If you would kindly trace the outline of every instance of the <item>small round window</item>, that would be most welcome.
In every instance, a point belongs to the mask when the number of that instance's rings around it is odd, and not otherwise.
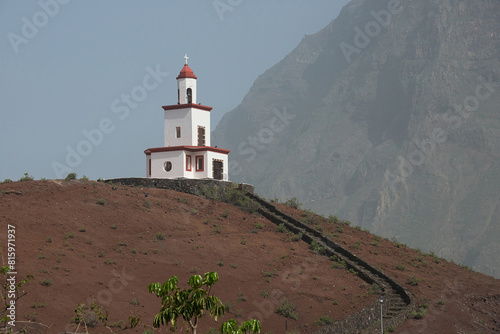
[[[172,167],[172,163],[170,161],[166,161],[164,164],[164,170],[167,172],[171,171]]]

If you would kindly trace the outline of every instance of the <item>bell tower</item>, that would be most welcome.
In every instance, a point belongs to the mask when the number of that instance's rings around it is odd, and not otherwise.
[[[184,57],[185,61],[185,64],[177,78],[178,98],[178,104],[197,104],[197,91],[196,82],[197,78],[192,71],[188,65],[188,58],[187,53]]]
[[[150,148],[144,151],[146,155],[146,176],[150,178],[185,178],[200,179],[209,178],[217,180],[228,181],[228,155],[231,151],[211,146],[210,131],[210,112],[213,107],[197,104],[197,79],[187,62],[189,58],[185,55],[185,63],[177,78],[178,97],[177,104],[173,105],[162,106],[164,113],[164,147]]]

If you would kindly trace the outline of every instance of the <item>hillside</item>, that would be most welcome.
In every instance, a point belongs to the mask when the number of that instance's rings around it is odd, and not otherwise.
[[[395,237],[401,241],[467,265],[481,272],[500,277],[500,196],[500,120],[498,109],[500,102],[500,2],[493,0],[424,0],[420,1],[400,0],[401,6],[387,7],[391,2],[380,0],[352,0],[342,11],[338,17],[318,33],[308,36],[286,57],[259,77],[238,107],[224,116],[213,134],[214,143],[231,150],[232,177],[234,181],[254,184],[258,193],[282,200],[296,196],[309,209],[327,216],[332,213],[388,238]]]
[[[18,325],[29,326],[29,333],[55,333],[74,331],[75,325],[71,323],[77,304],[95,301],[109,311],[109,322],[114,332],[147,333],[160,306],[160,301],[146,291],[150,282],[163,282],[172,275],[178,275],[183,287],[191,274],[216,270],[221,278],[214,291],[230,308],[229,317],[261,317],[263,333],[283,332],[286,324],[290,333],[313,333],[321,328],[313,324],[323,315],[338,320],[360,310],[379,297],[360,277],[333,264],[328,258],[314,253],[306,243],[286,233],[278,233],[275,225],[258,214],[245,212],[228,204],[169,190],[123,186],[87,181],[64,181],[51,180],[8,183],[0,184],[1,244],[5,245],[7,224],[16,226],[16,255],[18,280],[31,273],[35,276],[25,288],[26,295],[17,301]],[[428,313],[423,320],[409,320],[394,333],[413,333],[422,328],[425,333],[443,333],[453,326],[455,332],[500,331],[500,282],[488,276],[470,271],[436,257],[378,237],[347,225],[343,221],[334,222],[307,212],[279,205],[280,209],[314,227],[368,262],[384,271],[413,293],[419,304],[428,303]],[[287,319],[273,312],[285,296],[295,305],[298,320]],[[130,315],[141,318],[142,324],[135,328],[121,330]],[[201,334],[219,325],[208,319],[203,320]],[[90,329],[91,334],[110,332],[101,325]],[[418,285],[411,285],[412,278],[417,279]]]

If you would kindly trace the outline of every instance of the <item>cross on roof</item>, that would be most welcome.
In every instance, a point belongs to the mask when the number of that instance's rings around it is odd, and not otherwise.
[[[186,53],[184,57],[186,66],[188,63],[189,56],[188,58],[187,54]]]

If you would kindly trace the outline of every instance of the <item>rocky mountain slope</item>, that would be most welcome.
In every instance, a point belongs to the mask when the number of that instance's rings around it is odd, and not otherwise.
[[[334,214],[386,237],[393,237],[412,246],[434,251],[441,256],[459,261],[485,273],[500,277],[500,183],[500,2],[493,0],[426,0],[418,1],[352,0],[328,26],[314,35],[308,36],[285,58],[258,78],[241,104],[222,119],[213,134],[215,144],[231,149],[230,177],[233,181],[253,183],[260,194],[282,200],[295,196],[309,208],[324,215]]]

